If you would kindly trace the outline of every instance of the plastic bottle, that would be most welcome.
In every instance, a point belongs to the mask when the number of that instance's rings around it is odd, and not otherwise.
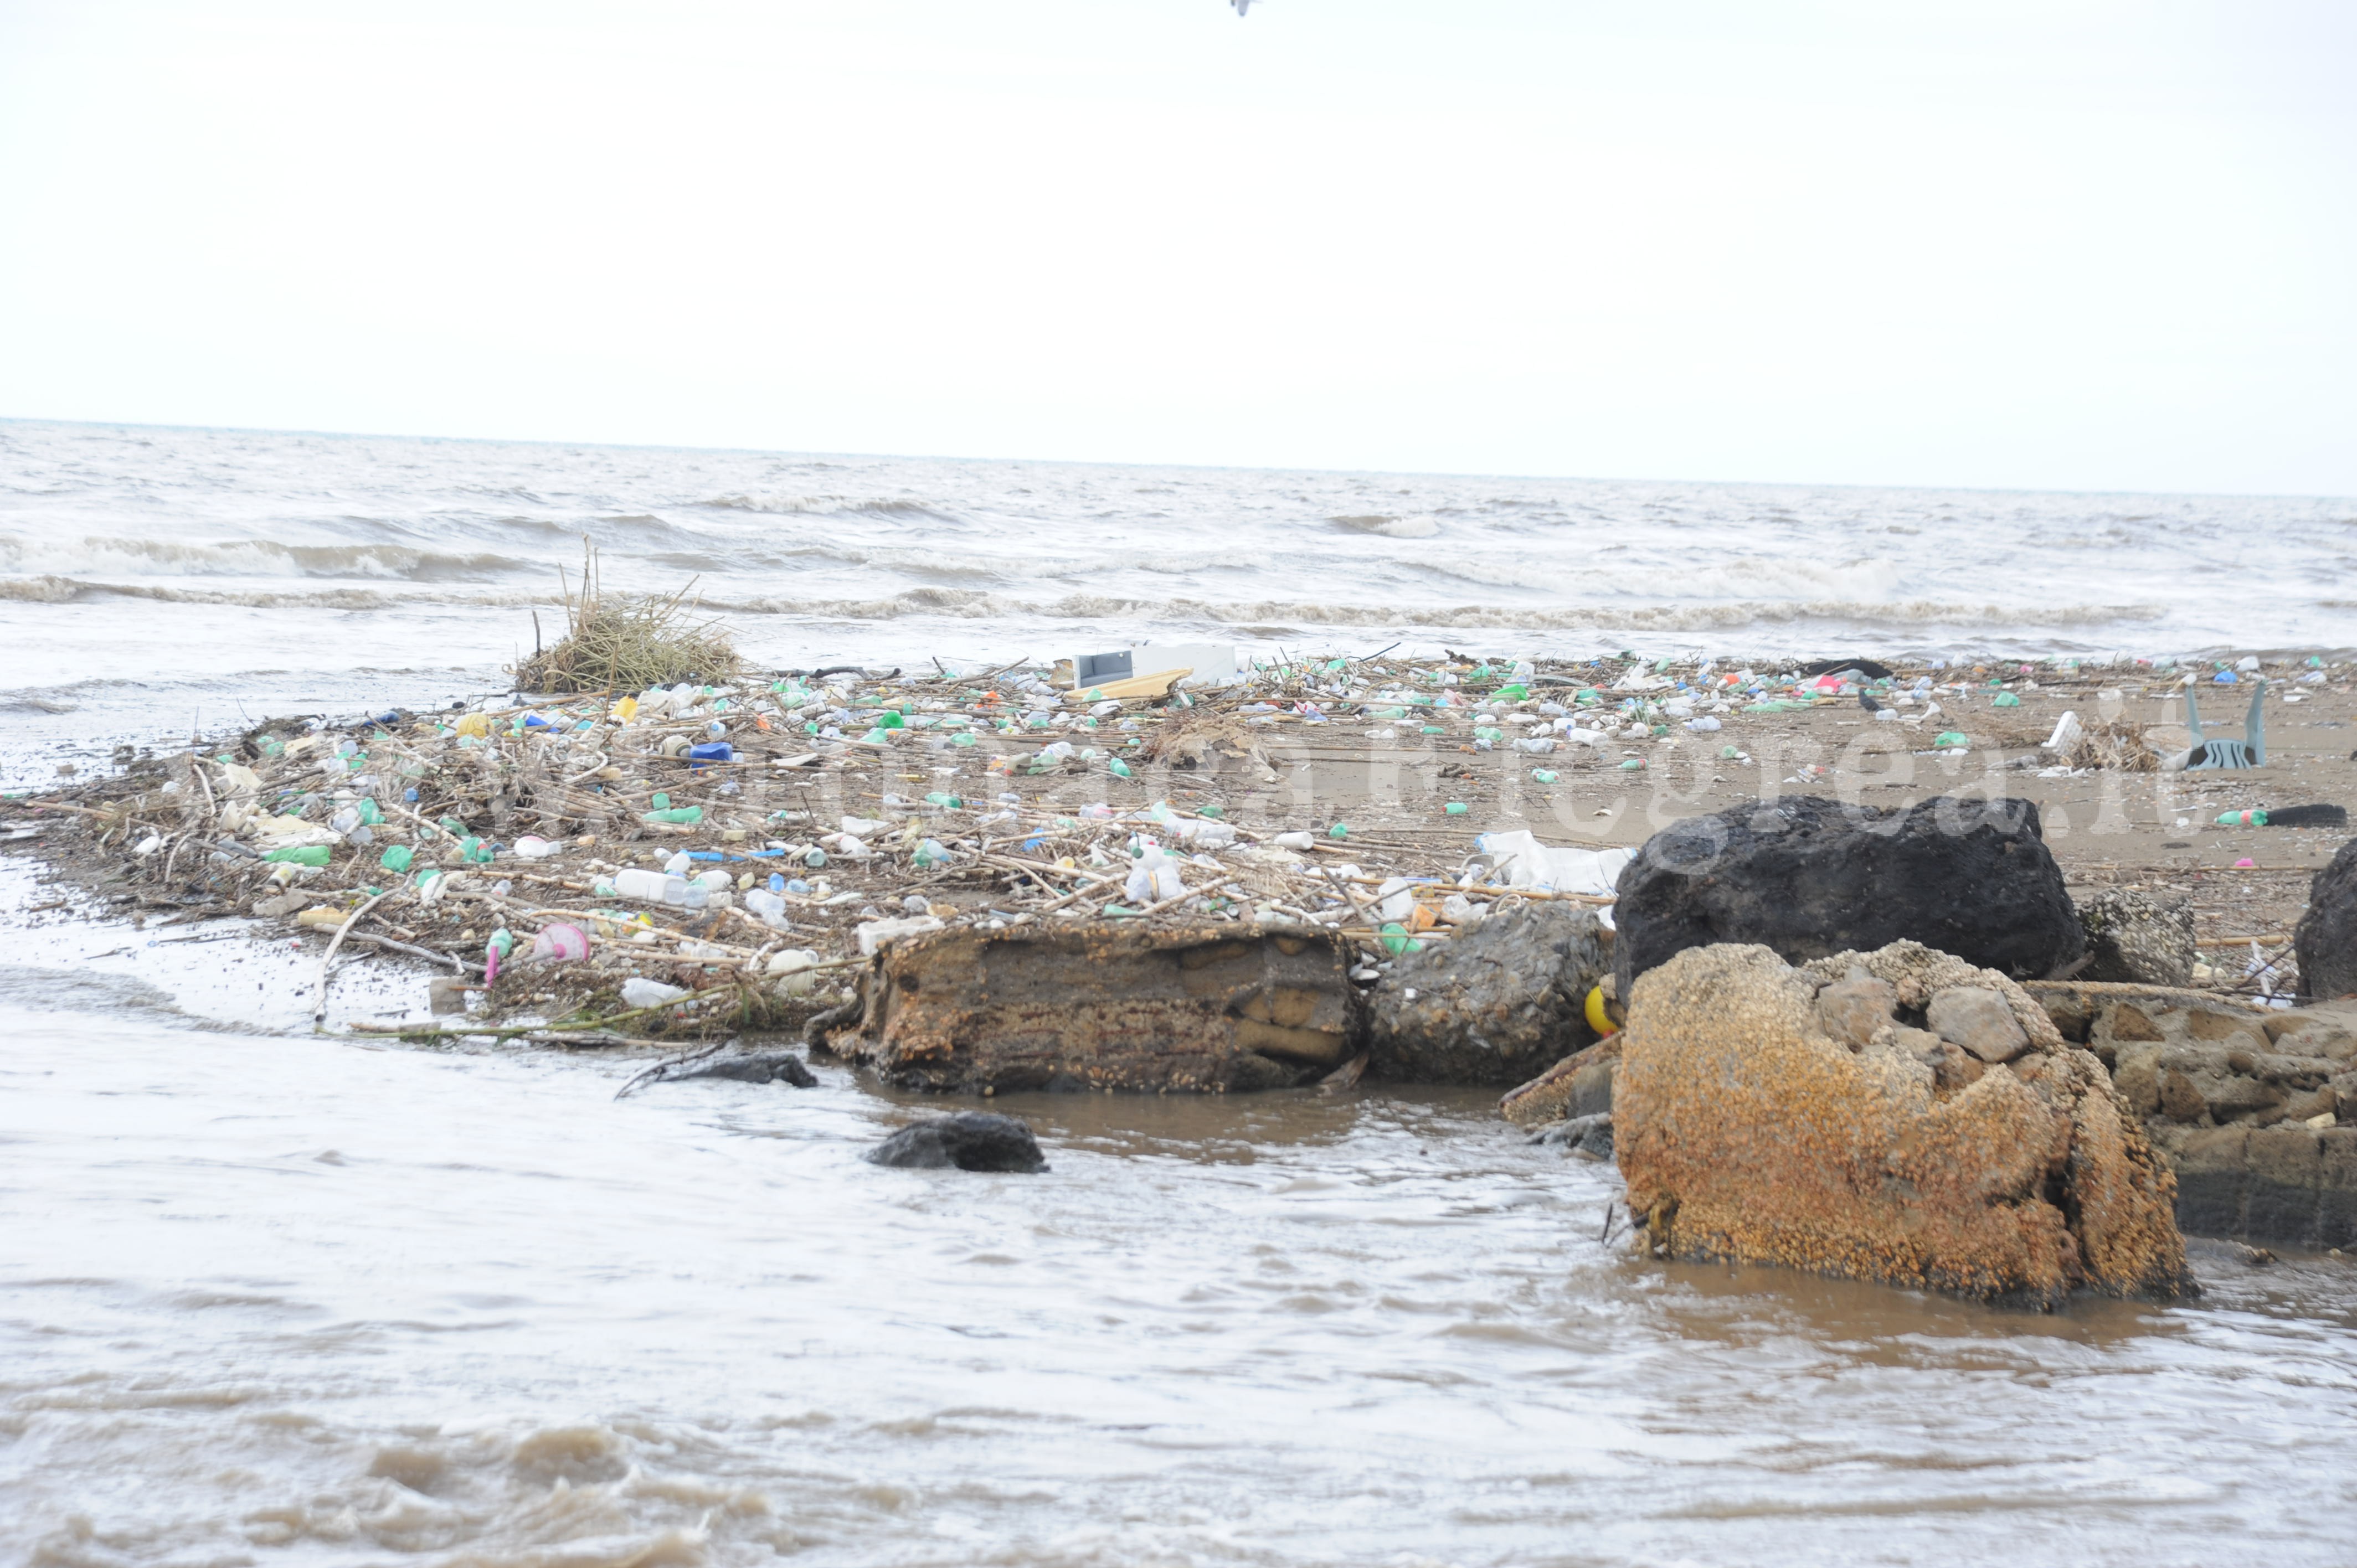
[[[743,901],[748,911],[766,923],[781,923],[785,918],[786,900],[778,893],[763,889],[755,889],[745,894]]]
[[[618,873],[612,880],[616,896],[630,902],[680,905],[686,901],[688,885],[684,877],[637,868],[630,868]]]
[[[275,849],[266,853],[263,858],[268,863],[285,864],[322,868],[330,863],[330,850],[325,844]]]
[[[1182,896],[1186,890],[1174,860],[1159,848],[1150,846],[1145,850],[1134,866],[1125,886],[1125,895],[1130,901],[1142,905],[1160,902]]]
[[[642,813],[642,821],[650,824],[694,825],[702,822],[704,814],[702,806],[690,806],[683,808],[662,809]]]
[[[628,1006],[634,1008],[649,1008],[658,1006],[689,994],[684,989],[634,975],[624,982],[620,989],[621,998]]]

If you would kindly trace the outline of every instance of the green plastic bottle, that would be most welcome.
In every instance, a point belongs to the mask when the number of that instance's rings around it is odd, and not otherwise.
[[[267,863],[290,864],[323,869],[330,864],[330,848],[325,845],[278,848],[268,852],[263,856]]]

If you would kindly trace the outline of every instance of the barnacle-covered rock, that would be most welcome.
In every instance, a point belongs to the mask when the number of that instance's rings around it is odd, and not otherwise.
[[[1614,1095],[1615,1135],[1631,1205],[1660,1256],[1760,1262],[2051,1309],[2076,1289],[2169,1298],[2192,1289],[2173,1214],[2174,1180],[2093,1056],[2065,1043],[2041,1007],[2003,975],[1910,941],[1868,953],[1843,953],[1795,970],[1764,946],[1717,945],[1684,950],[1636,983]],[[2000,1065],[1940,1034],[1935,1019],[1981,1038],[2017,1026],[2027,1047]],[[1887,988],[1892,1012],[1881,1024],[1861,1015]],[[1956,991],[1983,993],[1943,1004]]]

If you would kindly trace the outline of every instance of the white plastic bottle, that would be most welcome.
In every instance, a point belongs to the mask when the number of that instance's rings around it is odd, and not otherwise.
[[[687,902],[688,884],[684,878],[639,868],[630,868],[618,873],[612,880],[618,897],[635,902],[682,905]]]

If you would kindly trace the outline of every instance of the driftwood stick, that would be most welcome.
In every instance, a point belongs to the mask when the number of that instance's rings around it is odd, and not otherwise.
[[[315,1027],[324,1022],[327,1007],[332,960],[347,936],[361,918],[397,890],[393,889],[375,895],[350,914],[338,929],[321,958],[317,985],[317,993],[313,1014]]]

